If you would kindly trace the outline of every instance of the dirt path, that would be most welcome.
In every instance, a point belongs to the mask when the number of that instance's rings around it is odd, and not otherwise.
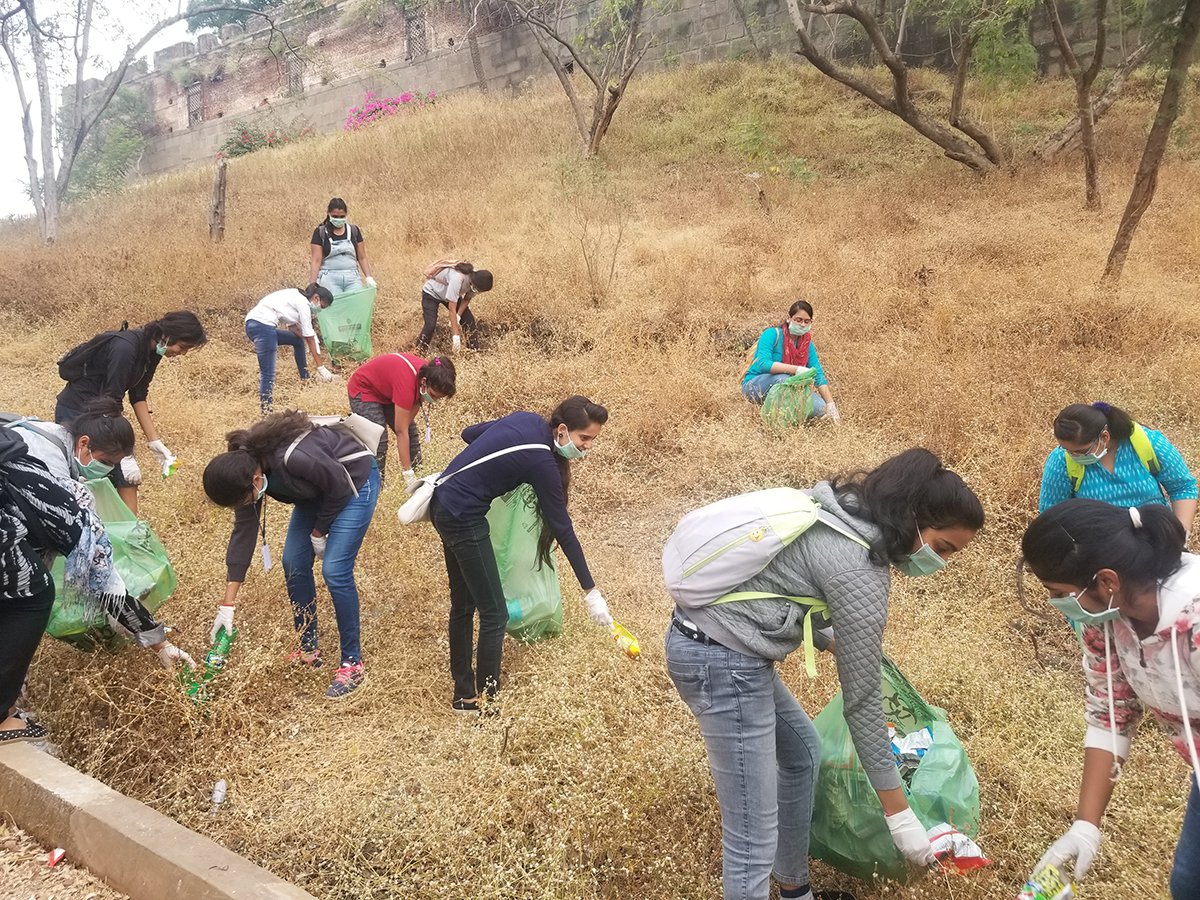
[[[128,900],[127,896],[114,891],[84,869],[76,868],[65,858],[52,868],[47,865],[51,848],[44,848],[25,833],[6,824],[0,824],[0,897],[16,900]]]

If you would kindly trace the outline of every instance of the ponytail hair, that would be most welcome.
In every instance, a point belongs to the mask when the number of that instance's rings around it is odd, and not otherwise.
[[[575,395],[561,402],[552,412],[547,422],[553,438],[553,433],[561,425],[565,423],[569,431],[586,429],[589,425],[603,425],[607,422],[609,414],[606,408],[580,395]],[[542,520],[542,528],[538,543],[539,569],[542,564],[550,565],[552,559],[551,554],[554,539],[545,518],[539,507],[539,515]],[[554,451],[554,458],[558,467],[562,484],[564,503],[568,502],[571,477],[570,461]]]
[[[1185,529],[1169,506],[1152,502],[1138,507],[1120,507],[1092,499],[1074,498],[1054,505],[1030,524],[1022,539],[1023,562],[1043,581],[1085,587],[1100,569],[1112,569],[1124,580],[1139,586],[1160,582],[1180,568],[1187,537]]]
[[[128,456],[133,453],[135,444],[134,432],[130,423],[124,416],[122,402],[107,396],[99,396],[86,403],[79,415],[66,426],[72,438],[72,453],[81,437],[87,436],[91,450],[114,456]]]
[[[829,479],[839,501],[848,511],[875,524],[883,534],[870,547],[870,561],[881,566],[899,562],[910,555],[919,531],[928,528],[965,527],[977,532],[984,525],[984,510],[979,500],[959,475],[943,466],[932,452],[918,446],[889,459],[870,472],[860,471]]]
[[[190,311],[182,310],[166,314],[161,318],[148,323],[142,329],[151,343],[164,342],[169,345],[180,343],[188,344],[191,349],[200,347],[207,343],[207,335],[198,317]]]
[[[1112,440],[1117,444],[1129,439],[1133,430],[1133,421],[1127,412],[1102,401],[1090,405],[1082,404],[1074,404],[1063,409],[1055,419],[1053,429],[1056,440],[1080,444],[1092,444],[1098,439],[1103,431],[1107,429]]]
[[[289,444],[312,427],[306,414],[299,410],[287,410],[264,418],[250,428],[231,431],[226,436],[228,451],[213,458],[206,467],[203,476],[204,490],[212,502],[225,507],[235,507],[242,504],[253,489],[253,476],[260,467],[265,468],[265,463],[276,450]]]
[[[419,368],[417,375],[418,381],[423,378],[429,386],[445,397],[453,397],[456,392],[456,372],[453,363],[446,357],[438,356]]]

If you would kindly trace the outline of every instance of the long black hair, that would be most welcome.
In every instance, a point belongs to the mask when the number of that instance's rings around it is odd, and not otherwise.
[[[157,320],[146,323],[143,327],[143,332],[152,344],[163,342],[169,345],[183,343],[194,349],[205,345],[208,339],[204,327],[196,315],[189,311],[181,310],[168,313]]]
[[[1073,404],[1062,410],[1056,418],[1054,424],[1054,435],[1057,440],[1083,444],[1093,444],[1106,428],[1115,445],[1129,439],[1133,430],[1133,419],[1123,410],[1101,401],[1090,405],[1082,404]]]
[[[870,558],[874,564],[883,566],[900,562],[910,555],[919,531],[928,528],[947,528],[961,526],[977,531],[984,525],[984,511],[980,501],[959,475],[943,466],[932,452],[920,447],[909,449],[887,460],[870,472],[861,471],[829,479],[839,501],[848,511],[876,525],[883,535],[871,545]]]
[[[452,361],[445,357],[439,356],[434,358],[420,368],[417,373],[418,380],[424,378],[428,386],[437,391],[445,397],[452,397],[456,392],[456,372]]]
[[[310,430],[312,426],[306,414],[299,410],[289,410],[266,417],[250,428],[231,431],[226,436],[228,451],[211,459],[203,474],[204,490],[212,502],[225,507],[239,506],[253,490],[253,477],[260,466],[265,470],[267,461],[276,450],[289,444],[298,437]]]
[[[108,396],[99,396],[87,402],[81,411],[66,427],[72,438],[72,453],[81,437],[88,436],[91,450],[111,455],[129,456],[134,452],[135,436],[131,424],[124,416],[122,402]]]
[[[1142,586],[1162,581],[1180,567],[1187,537],[1184,527],[1171,509],[1164,504],[1150,503],[1137,507],[1135,511],[1093,499],[1075,498],[1054,505],[1030,524],[1022,539],[1023,562],[1043,581],[1086,587],[1100,569],[1111,569],[1131,585]]]
[[[569,431],[586,429],[590,424],[603,425],[607,422],[609,414],[606,408],[579,394],[562,401],[553,411],[547,421],[553,441],[555,432],[559,426],[565,424]],[[539,565],[550,564],[552,558],[551,553],[554,538],[544,516],[539,509],[543,524],[538,544]],[[556,452],[554,457],[558,467],[562,484],[564,503],[568,501],[571,479],[570,461]]]

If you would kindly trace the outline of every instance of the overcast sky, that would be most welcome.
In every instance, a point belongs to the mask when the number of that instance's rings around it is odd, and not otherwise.
[[[97,14],[90,50],[93,58],[88,77],[102,77],[115,68],[127,48],[142,38],[155,23],[178,13],[180,0],[108,0],[106,9]],[[0,75],[0,216],[33,215],[33,208],[27,193],[28,171],[25,160],[20,107],[12,77],[5,59]],[[153,51],[184,40],[195,40],[187,32],[185,23],[180,23],[159,33],[141,52],[151,64]],[[40,121],[32,68],[23,73],[27,99],[33,100],[32,116],[36,130]],[[45,0],[39,6],[39,14],[44,15],[61,4],[55,0]],[[55,83],[52,93],[57,100],[64,85],[63,77],[52,73]],[[40,147],[40,133],[35,138],[35,148]]]

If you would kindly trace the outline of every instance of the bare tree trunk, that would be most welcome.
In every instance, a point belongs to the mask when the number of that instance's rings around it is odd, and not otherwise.
[[[481,55],[476,34],[472,31],[468,36],[468,44],[474,71],[479,89],[482,94],[488,94],[488,88],[486,82]]]
[[[60,201],[54,167],[54,136],[53,101],[46,54],[40,26],[35,17],[34,0],[25,0],[24,6],[35,72],[41,118],[41,144],[42,172],[41,187],[43,210],[41,236],[46,243],[53,243],[57,237]],[[36,191],[39,186],[35,183],[30,187]]]
[[[213,187],[209,215],[210,237],[214,242],[222,242],[225,230],[226,205],[227,161],[223,156],[217,162],[214,173]]]
[[[878,23],[868,11],[853,0],[838,0],[818,5],[805,5],[804,11],[827,15],[847,16],[860,24],[892,77],[891,97],[861,77],[839,66],[819,51],[812,39],[803,18],[800,0],[787,0],[788,10],[801,44],[800,53],[824,74],[845,85],[900,118],[922,135],[942,149],[946,156],[980,172],[991,172],[1006,162],[996,143],[986,131],[961,113],[961,96],[951,124],[975,142],[968,142],[916,106],[908,88],[908,70],[903,62],[890,46]],[[969,50],[963,56],[961,78],[965,81],[966,61],[969,57]]]
[[[1130,74],[1148,58],[1154,46],[1150,41],[1140,45],[1115,69],[1112,77],[1102,93],[1093,104],[1093,123],[1097,123],[1113,105],[1123,92]],[[1078,114],[1049,137],[1033,155],[1048,162],[1052,162],[1073,151],[1080,148],[1080,119]]]
[[[39,227],[39,234],[45,235],[45,213],[41,192],[38,188],[39,179],[37,158],[34,149],[34,133],[31,112],[31,103],[27,100],[17,58],[12,46],[7,17],[0,27],[0,41],[10,64],[10,71],[13,76],[22,113],[22,128],[27,168],[29,177],[30,193]]]
[[[895,50],[896,55],[901,55],[906,32],[910,0],[905,0],[902,10],[899,24]]]
[[[1180,111],[1189,66],[1200,29],[1200,0],[1186,0],[1177,28],[1177,36],[1163,94],[1135,178],[1133,188],[1108,257],[1102,280],[1113,284],[1119,280],[1134,236],[1144,213],[1152,201],[1156,190],[1159,171],[1172,127]]]

